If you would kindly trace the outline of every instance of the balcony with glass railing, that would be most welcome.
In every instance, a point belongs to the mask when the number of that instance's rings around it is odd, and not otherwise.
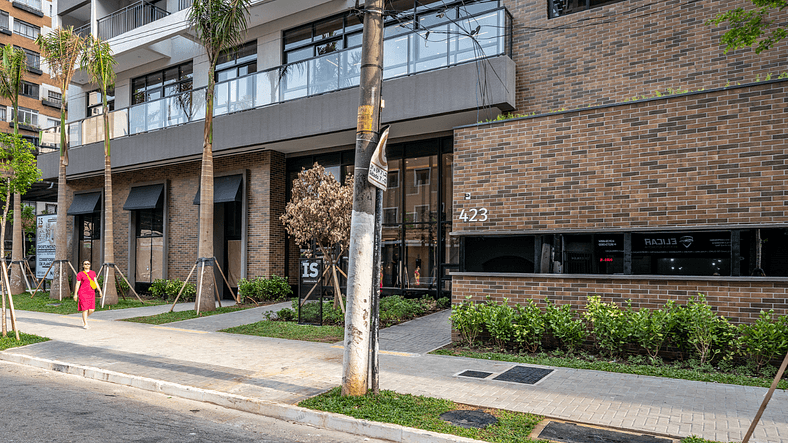
[[[132,4],[98,20],[98,36],[105,41],[124,33],[153,22],[171,14],[165,10],[150,4],[143,0],[136,3]]]
[[[427,28],[395,33],[384,40],[384,79],[392,79],[503,55],[511,56],[511,15],[504,7],[451,21]],[[355,87],[359,85],[361,48],[350,48],[215,84],[214,115],[219,116],[273,105],[287,101]],[[110,113],[110,139],[168,128],[204,119],[205,113],[205,87],[153,101],[142,103]],[[69,146],[74,147],[104,141],[102,115],[70,123],[67,137]],[[432,35],[439,35],[434,40],[425,38],[427,31]],[[42,137],[42,144],[49,140],[54,137]],[[51,128],[41,132],[55,130]]]

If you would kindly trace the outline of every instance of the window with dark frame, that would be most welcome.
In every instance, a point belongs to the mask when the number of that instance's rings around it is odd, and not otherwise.
[[[9,13],[5,11],[0,11],[0,29],[8,30],[9,28],[9,21],[10,23],[9,17]]]
[[[360,16],[354,11],[347,12],[284,31],[283,36],[283,59],[285,63],[294,63],[343,49],[352,48],[361,46],[363,25]],[[470,0],[458,1],[436,0],[386,0],[384,7],[386,34],[388,36],[430,26],[435,19],[449,21],[485,10],[495,9],[499,6],[499,0]]]
[[[547,0],[548,8],[548,18],[554,18],[559,17],[604,6],[610,4],[621,2],[622,0]]]
[[[175,96],[181,93],[192,90],[193,82],[193,66],[191,61],[159,71],[132,79],[132,105],[154,101],[166,97]]]
[[[21,85],[20,91],[20,95],[37,99],[39,98],[39,85],[24,81],[23,81]]]
[[[788,239],[788,228],[702,231],[642,232],[620,233],[542,234],[507,236],[470,236],[461,238],[464,247],[463,272],[499,272],[622,275],[711,276],[788,276],[788,270],[784,265],[788,257],[788,253],[783,246]],[[756,247],[759,234],[763,245],[768,245],[771,240],[774,247],[764,246],[761,251]]]
[[[230,50],[224,53],[219,57],[215,71],[215,78],[217,82],[220,82],[243,76],[257,72],[257,41],[253,40]]]
[[[14,19],[14,33],[18,34],[31,39],[35,39],[39,36],[40,32],[40,27],[33,25],[18,19]]]

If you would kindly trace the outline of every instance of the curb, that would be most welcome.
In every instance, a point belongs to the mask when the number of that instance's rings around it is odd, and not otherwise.
[[[475,439],[421,430],[393,424],[357,419],[339,414],[308,409],[297,406],[252,398],[211,390],[202,389],[180,384],[91,367],[11,353],[3,350],[0,354],[0,360],[18,364],[77,376],[88,379],[112,383],[190,400],[209,403],[227,408],[265,416],[272,418],[360,436],[404,443],[440,443],[449,442],[472,443],[485,443]]]

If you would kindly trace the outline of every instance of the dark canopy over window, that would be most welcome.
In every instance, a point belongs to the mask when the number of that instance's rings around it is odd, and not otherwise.
[[[125,210],[159,209],[162,205],[162,197],[164,186],[163,184],[158,184],[154,185],[142,186],[132,188],[123,208]]]
[[[67,215],[78,215],[91,214],[100,210],[98,206],[101,194],[99,191],[94,193],[76,194],[67,212]]]

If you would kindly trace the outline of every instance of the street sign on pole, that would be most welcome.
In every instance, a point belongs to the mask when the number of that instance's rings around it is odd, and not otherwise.
[[[368,181],[374,186],[383,191],[387,190],[387,177],[388,167],[386,155],[386,146],[390,125],[385,125],[380,134],[380,138],[369,165]]]

